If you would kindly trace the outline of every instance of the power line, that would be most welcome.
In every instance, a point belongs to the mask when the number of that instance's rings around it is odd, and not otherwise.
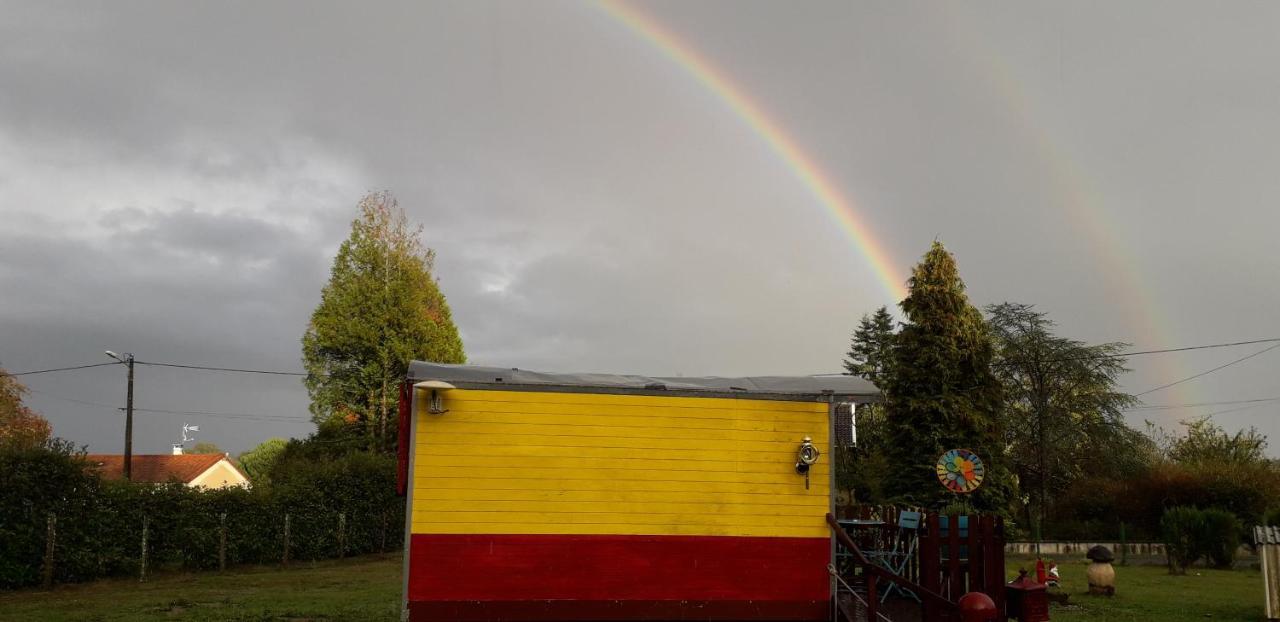
[[[1246,356],[1232,361],[1225,364],[1203,372],[1136,394],[1135,397],[1139,397],[1153,392],[1167,388],[1201,377],[1255,357],[1280,347],[1279,343]]]
[[[28,387],[28,390],[32,393],[55,399],[76,403],[89,406],[117,409],[117,406],[96,402],[82,400],[56,395],[32,388]]]
[[[1217,415],[1248,410],[1267,405],[1265,404],[1255,404],[1251,405],[1218,411],[1203,415],[1204,418],[1212,417]]]
[[[137,364],[142,365],[206,371],[212,371],[236,373],[242,373],[291,376],[303,377],[308,375],[307,373],[286,371],[253,369],[220,367],[170,363],[137,361]]]
[[[1245,404],[1262,403],[1280,401],[1280,397],[1271,397],[1269,398],[1264,398],[1241,400],[1234,400],[1209,402],[1178,404],[1150,405],[1137,406],[1124,410],[1127,412],[1143,410],[1169,410],[1187,408],[1195,408],[1213,406]]]
[[[309,421],[310,417],[300,416],[274,415],[251,413],[234,413],[214,411],[152,409],[135,407],[135,412],[143,412],[153,414],[167,414],[197,416],[274,420]],[[123,408],[114,405],[77,399],[53,394],[41,390],[29,389],[33,393],[55,399],[62,400],[83,405],[118,410]]]
[[[201,411],[175,411],[156,409],[135,408],[135,412],[146,414],[191,416],[244,420],[292,422],[302,423],[310,421],[310,417],[245,413],[225,413]]]
[[[1107,354],[1094,354],[1045,360],[1046,363],[1096,359],[1121,358],[1144,355],[1170,353],[1268,343],[1280,343],[1280,337],[1172,348]],[[211,366],[175,363],[139,361],[136,364],[142,365],[204,371],[304,377],[310,375],[304,372]],[[18,372],[0,372],[4,376],[21,376],[84,369],[119,364],[112,362]],[[1012,365],[1019,361],[996,361],[993,365]],[[833,376],[846,374],[813,374],[817,376]]]
[[[0,371],[0,376],[23,376],[48,373],[67,371],[114,365],[121,364],[117,362],[109,362],[105,363],[91,364],[38,370],[19,372],[8,372]]]
[[[1263,339],[1172,348],[1117,353],[1111,354],[1092,354],[1044,360],[1040,363],[1048,363],[1067,362],[1081,360],[1091,360],[1121,358],[1125,358],[1144,355],[1172,353],[1248,345],[1280,342],[1280,338],[1267,338]],[[1022,360],[1005,360],[993,362],[993,366],[1013,365],[1025,362]]]
[[[1177,352],[1237,346],[1280,342],[1280,338],[1267,338],[1247,341],[1203,345],[1175,348],[1122,353],[1113,355],[1102,355],[1106,357],[1124,357],[1142,355]]]
[[[303,421],[310,421],[310,417],[304,417],[284,415],[275,415],[251,413],[236,413],[213,411],[181,410],[153,409],[145,408],[134,408],[138,412],[144,412],[156,414],[169,414],[195,416],[214,416],[221,417],[254,418]]]

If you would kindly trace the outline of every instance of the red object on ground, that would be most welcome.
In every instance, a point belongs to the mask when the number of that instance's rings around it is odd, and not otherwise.
[[[825,568],[830,546],[828,538],[589,535],[481,535],[413,534],[411,540],[408,597],[411,619],[418,620],[637,620],[720,619],[827,620],[829,579]]]
[[[1038,558],[1037,559],[1035,567],[1036,575],[1036,579],[1038,583],[1047,583],[1045,565],[1042,559]]]
[[[1049,620],[1049,613],[1047,587],[1044,583],[1036,583],[1023,569],[1017,579],[1005,585],[1006,617],[1022,622],[1045,622]]]
[[[997,609],[993,600],[986,593],[976,592],[971,592],[962,596],[958,602],[960,613],[963,622],[989,622],[997,619]]]

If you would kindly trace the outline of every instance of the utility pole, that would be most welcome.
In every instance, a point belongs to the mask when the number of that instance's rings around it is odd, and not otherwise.
[[[134,369],[134,355],[126,353],[122,357],[109,350],[105,354],[127,366],[127,390],[125,440],[124,459],[124,476],[126,480],[131,480],[132,434],[133,405]]]

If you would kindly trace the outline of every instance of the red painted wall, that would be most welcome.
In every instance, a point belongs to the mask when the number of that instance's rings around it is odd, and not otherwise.
[[[580,535],[413,535],[410,544],[409,602],[414,619],[505,620],[591,619],[766,619],[813,620],[827,617],[829,540],[825,538]]]

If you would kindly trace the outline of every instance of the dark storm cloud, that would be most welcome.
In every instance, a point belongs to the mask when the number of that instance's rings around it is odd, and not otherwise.
[[[227,4],[119,3],[95,5],[42,3],[0,4],[0,218],[0,365],[21,369],[101,361],[103,348],[133,351],[139,359],[297,370],[300,337],[361,194],[390,188],[438,253],[437,272],[473,362],[556,370],[704,374],[834,372],[858,315],[890,302],[865,258],[791,171],[713,93],[605,13],[581,3]],[[1270,6],[970,6],[714,3],[639,5],[723,69],[832,177],[904,273],[936,236],[955,251],[975,302],[1037,302],[1073,337],[1132,341],[1142,348],[1271,336],[1280,290],[1264,286],[1280,267],[1271,243],[1280,189],[1268,166],[1280,157],[1280,127],[1269,114],[1280,100]],[[239,451],[269,436],[306,434],[306,398],[298,380],[139,368],[139,403],[150,408],[260,414],[259,419],[190,418],[224,447]],[[106,367],[75,374],[28,377],[34,404],[51,418],[58,433],[105,452],[119,448],[119,413],[123,392],[122,371]],[[1265,397],[1277,362],[1269,355],[1149,398],[1152,404]],[[1244,354],[1212,351],[1160,363],[1136,358],[1126,386],[1141,391]],[[163,451],[176,436],[182,417],[147,414],[137,442],[142,451]],[[1264,422],[1275,410],[1226,415],[1230,426]],[[1120,270],[1139,275],[1137,293],[1115,287]]]

